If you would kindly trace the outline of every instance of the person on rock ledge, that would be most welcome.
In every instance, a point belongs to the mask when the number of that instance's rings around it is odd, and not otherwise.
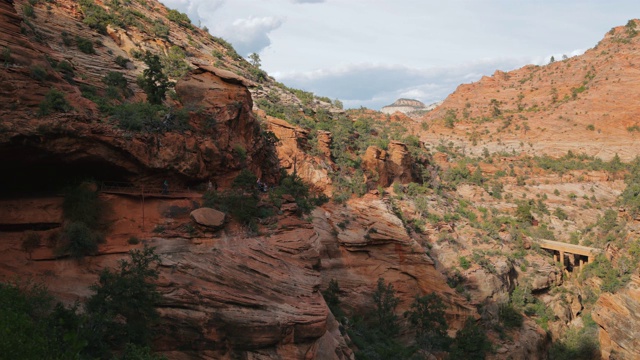
[[[169,183],[168,180],[165,179],[163,183],[162,190],[162,194],[168,194]]]

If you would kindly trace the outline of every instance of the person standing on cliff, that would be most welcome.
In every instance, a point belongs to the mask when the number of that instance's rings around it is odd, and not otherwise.
[[[168,194],[169,183],[168,180],[165,179],[163,183],[162,192],[162,194]]]

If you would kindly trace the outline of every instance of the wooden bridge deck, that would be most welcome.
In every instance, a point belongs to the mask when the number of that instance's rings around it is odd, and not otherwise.
[[[169,187],[166,192],[162,187],[145,187],[133,186],[132,184],[122,183],[105,183],[100,186],[100,191],[104,193],[141,197],[154,198],[190,198],[201,197],[202,194],[193,190],[187,189],[177,189]]]
[[[553,250],[563,252],[590,257],[598,254],[602,251],[600,249],[584,246],[565,243],[556,241],[546,240],[539,240],[540,247],[544,249]]]

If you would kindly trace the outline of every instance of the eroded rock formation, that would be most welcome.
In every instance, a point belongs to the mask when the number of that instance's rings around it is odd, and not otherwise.
[[[632,275],[631,280],[623,290],[614,294],[608,293],[603,293],[598,300],[594,308],[592,315],[594,320],[600,326],[599,337],[602,359],[636,359],[640,358],[640,338],[637,331],[640,327],[640,278],[636,275]]]

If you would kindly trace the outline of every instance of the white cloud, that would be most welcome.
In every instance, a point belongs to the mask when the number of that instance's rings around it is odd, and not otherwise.
[[[274,30],[279,28],[283,24],[283,20],[273,17],[252,17],[244,19],[237,19],[229,26],[219,29],[221,36],[231,42],[238,53],[242,56],[246,56],[253,52],[258,53],[271,44],[269,33]]]
[[[367,64],[352,64],[329,69],[324,69],[307,72],[295,72],[275,74],[276,78],[289,86],[314,92],[318,95],[341,99],[347,107],[358,107],[362,105],[375,109],[388,105],[399,98],[413,98],[428,104],[442,100],[461,84],[479,80],[485,74],[491,74],[497,70],[510,70],[529,63],[526,59],[488,59],[445,67],[415,68],[399,65]]]
[[[255,51],[260,53],[263,69],[287,85],[311,91],[319,95],[340,99],[348,106],[377,108],[389,104],[399,97],[412,97],[427,103],[443,99],[460,84],[478,80],[484,75],[490,75],[497,69],[505,71],[527,64],[547,64],[552,54],[557,61],[565,54],[572,56],[580,54],[583,50],[570,51],[577,48],[587,48],[596,44],[611,26],[625,25],[629,14],[640,12],[640,3],[636,0],[612,0],[615,6],[610,2],[569,0],[565,1],[454,0],[450,1],[424,0],[403,0],[401,5],[391,0],[165,0],[166,5],[187,13],[196,25],[200,21],[209,28],[212,34],[227,39],[243,57]]]
[[[196,25],[201,21],[203,22],[212,17],[213,13],[225,4],[225,0],[212,0],[204,1],[182,0],[163,0],[162,2],[169,8],[178,10],[187,14]]]

